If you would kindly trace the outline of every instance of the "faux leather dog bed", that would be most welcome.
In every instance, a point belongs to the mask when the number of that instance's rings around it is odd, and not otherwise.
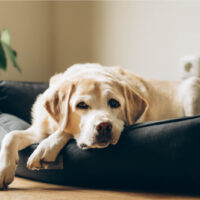
[[[19,153],[20,157],[19,163],[15,175],[46,182],[81,186],[100,187],[116,187],[123,188],[174,191],[183,191],[181,192],[192,191],[199,192],[200,184],[200,116],[145,123],[130,126],[125,129],[117,145],[102,149],[83,150],[79,149],[73,140],[63,148],[61,154],[63,158],[64,170],[47,170],[31,171],[26,168],[26,162],[28,157],[37,146],[37,144],[32,145]],[[43,83],[32,83],[22,82],[0,81],[0,140],[2,140],[3,136],[12,130],[19,129],[26,129],[30,124],[30,113],[31,107],[37,95],[47,88],[49,84]]]

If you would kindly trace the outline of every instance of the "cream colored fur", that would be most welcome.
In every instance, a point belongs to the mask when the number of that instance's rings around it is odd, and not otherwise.
[[[93,148],[104,148],[111,144],[116,144],[125,125],[148,121],[160,120],[200,114],[200,79],[194,77],[181,82],[157,81],[145,80],[119,67],[104,67],[98,64],[76,64],[63,73],[55,75],[51,78],[49,87],[43,94],[39,95],[32,109],[32,124],[29,129],[22,131],[13,131],[5,136],[2,142],[0,154],[0,188],[5,188],[13,181],[16,167],[18,160],[18,151],[34,143],[41,141],[37,148],[28,159],[27,166],[30,169],[38,169],[46,167],[46,162],[53,162],[62,148],[71,138],[75,138],[78,146],[84,149]],[[103,127],[103,137],[106,139],[101,141],[98,138]],[[108,138],[104,133],[108,133],[111,135]],[[81,106],[88,106],[87,108],[79,107]]]

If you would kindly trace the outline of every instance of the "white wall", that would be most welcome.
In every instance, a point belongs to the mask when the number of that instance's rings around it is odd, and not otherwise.
[[[76,63],[95,62],[95,59],[93,59],[93,54],[96,50],[96,46],[93,45],[94,30],[94,25],[97,26],[95,17],[93,13],[93,6],[96,3],[90,2],[80,2],[76,1],[72,2],[71,1],[63,2],[54,2],[52,6],[53,8],[53,39],[52,37],[53,45],[53,55],[54,62],[53,60],[54,71],[57,72],[63,71],[72,64]]]
[[[97,13],[96,17],[98,26],[96,26],[96,41],[95,56],[97,61],[107,64],[119,64],[130,69],[143,76],[151,78],[172,79],[179,79],[179,73],[178,69],[180,56],[200,53],[200,2],[178,2],[166,1],[164,2],[158,1],[156,2],[102,2],[96,3],[97,9]]]
[[[200,53],[200,2],[180,1],[145,1],[141,2],[137,1],[90,1],[84,2],[73,1],[60,2],[56,1],[54,2],[0,2],[0,28],[7,27],[10,31],[12,35],[12,41],[13,47],[19,52],[19,62],[22,67],[23,73],[22,75],[10,67],[7,75],[1,72],[0,75],[2,79],[28,80],[45,81],[55,72],[59,72],[64,70],[69,66],[78,62],[99,62],[106,65],[113,65],[117,64],[130,69],[136,73],[149,78],[172,79],[179,79],[178,67],[180,57],[184,55]]]

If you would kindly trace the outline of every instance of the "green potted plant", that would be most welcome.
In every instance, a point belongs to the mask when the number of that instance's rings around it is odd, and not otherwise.
[[[11,62],[13,67],[15,67],[20,73],[21,71],[21,70],[17,62],[17,54],[15,50],[11,47],[11,43],[10,34],[8,30],[7,29],[3,29],[0,33],[0,69],[3,69],[5,72],[7,68],[7,59],[10,59]]]

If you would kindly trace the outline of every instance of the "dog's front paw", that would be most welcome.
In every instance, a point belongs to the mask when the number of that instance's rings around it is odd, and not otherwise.
[[[41,164],[41,162],[40,158],[35,155],[31,154],[31,155],[28,159],[26,167],[31,170],[38,170],[43,168]]]
[[[6,156],[1,153],[0,154],[0,189],[7,189],[8,185],[14,180],[15,172],[17,161],[16,159],[6,157]]]
[[[54,162],[56,159],[57,154],[48,148],[46,147],[48,146],[39,145],[37,149],[32,153],[27,162],[27,168],[31,169],[31,170],[48,169],[48,166],[50,162]]]

